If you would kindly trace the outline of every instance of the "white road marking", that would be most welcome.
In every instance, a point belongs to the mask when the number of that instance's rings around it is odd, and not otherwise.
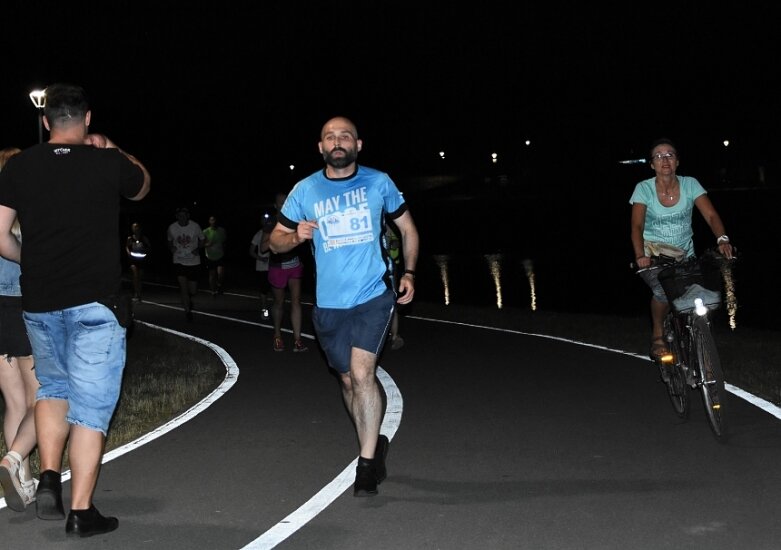
[[[309,500],[241,550],[265,550],[274,548],[308,523],[352,485],[358,456],[340,472],[340,473]],[[172,333],[198,342],[214,350],[226,366],[226,377],[222,384],[204,399],[189,410],[149,433],[104,455],[103,463],[108,462],[157,438],[196,416],[225,394],[237,382],[239,370],[235,362],[225,350],[215,344],[190,335],[148,323],[142,323],[147,326]],[[378,365],[377,376],[387,395],[387,408],[380,431],[392,440],[400,425],[403,408],[403,398],[389,374]],[[408,316],[423,321],[464,326],[481,329],[555,340],[650,360],[644,356],[622,350],[582,342],[566,338],[454,321],[450,321],[416,316]],[[730,384],[724,384],[728,391],[781,420],[781,408]],[[195,310],[194,313],[235,322],[266,327],[270,325],[204,312]],[[144,302],[149,305],[174,309],[182,308],[151,302]],[[63,481],[70,479],[70,471],[63,472]],[[0,499],[0,508],[5,507],[5,499]],[[301,334],[312,340],[313,335]]]

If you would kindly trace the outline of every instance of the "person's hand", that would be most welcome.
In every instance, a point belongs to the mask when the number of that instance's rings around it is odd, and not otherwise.
[[[399,288],[397,302],[399,304],[409,304],[413,299],[415,291],[414,282],[414,277],[407,275],[403,275],[400,279],[399,284]]]
[[[636,268],[639,269],[643,269],[647,268],[651,266],[651,258],[647,256],[643,256],[636,258],[635,263]]]
[[[306,240],[310,240],[313,238],[314,230],[318,228],[318,225],[316,221],[305,220],[298,223],[296,232],[297,238],[300,243]]]
[[[88,134],[85,138],[84,142],[86,145],[90,145],[97,148],[116,148],[116,145],[107,137],[104,135],[95,133],[93,134]]]
[[[734,255],[734,251],[732,245],[728,242],[723,242],[718,245],[719,252],[726,258],[729,259],[733,259]]]

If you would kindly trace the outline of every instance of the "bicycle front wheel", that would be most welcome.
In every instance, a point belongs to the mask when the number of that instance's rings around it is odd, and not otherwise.
[[[664,322],[664,334],[673,336],[670,343],[672,351],[674,355],[674,363],[671,365],[660,365],[660,369],[665,369],[667,373],[667,377],[663,377],[666,383],[669,398],[675,412],[678,417],[685,420],[688,418],[690,409],[689,388],[686,382],[686,377],[681,364],[682,359],[680,351],[681,347],[681,343],[677,338],[672,315],[668,315]]]
[[[717,440],[724,442],[727,436],[727,426],[725,416],[725,401],[726,393],[723,374],[717,349],[706,317],[700,317],[694,321],[692,328],[692,357],[696,358],[698,371],[700,375],[700,387],[706,414],[712,431]]]
[[[674,410],[680,419],[687,419],[689,415],[689,388],[686,382],[685,374],[680,363],[677,362],[669,367],[669,380],[667,384],[668,395]]]

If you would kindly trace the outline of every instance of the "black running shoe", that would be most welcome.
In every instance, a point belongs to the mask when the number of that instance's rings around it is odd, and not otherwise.
[[[354,497],[360,497],[373,496],[378,494],[377,485],[377,477],[374,465],[374,460],[359,457],[356,472],[356,477],[354,487]]]
[[[386,459],[389,447],[389,439],[384,435],[380,434],[378,438],[377,444],[375,449],[374,464],[376,475],[378,485],[379,484],[386,479],[387,475],[386,464]]]

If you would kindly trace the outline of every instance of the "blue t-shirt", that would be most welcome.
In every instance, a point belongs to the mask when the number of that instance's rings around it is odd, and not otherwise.
[[[328,179],[323,169],[298,182],[290,192],[279,216],[280,223],[293,230],[301,220],[316,220],[320,229],[315,230],[312,245],[316,268],[316,290],[317,306],[323,308],[346,309],[365,303],[391,288],[392,263],[383,247],[384,217],[386,213],[394,220],[408,209],[401,193],[387,174],[371,168],[358,166],[355,173],[349,177],[340,179]]]
[[[637,184],[630,199],[630,204],[638,203],[646,205],[646,212],[643,236],[644,240],[665,243],[685,250],[688,258],[695,255],[693,241],[692,216],[694,201],[707,192],[695,178],[684,176],[677,176],[680,188],[680,197],[677,203],[669,207],[662,205],[658,199],[655,184],[655,178],[644,180]]]

